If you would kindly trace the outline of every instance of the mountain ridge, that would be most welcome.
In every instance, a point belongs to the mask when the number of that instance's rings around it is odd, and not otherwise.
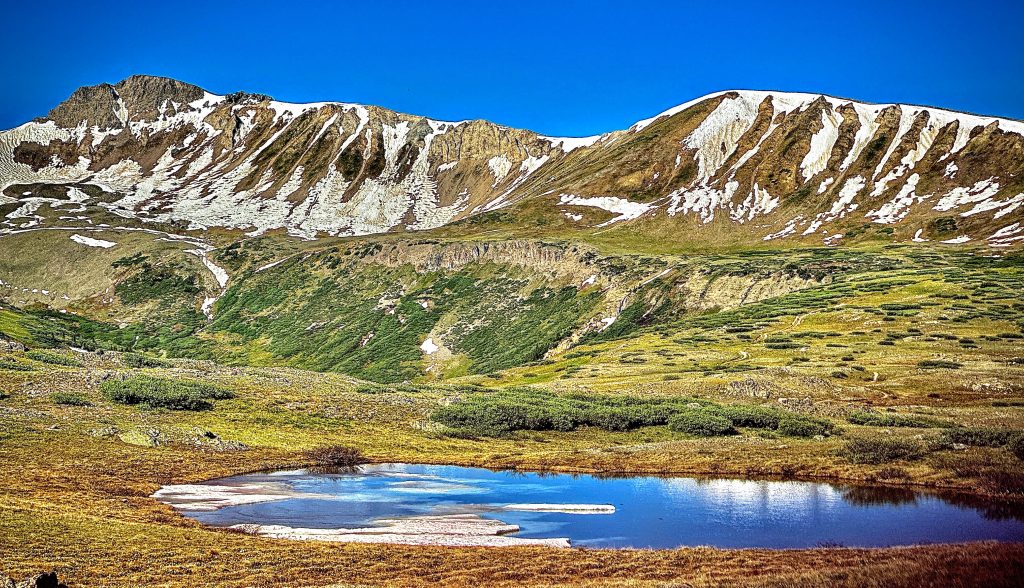
[[[554,139],[587,139],[622,130],[628,130],[640,123],[649,121],[678,112],[681,107],[694,104],[707,99],[730,93],[759,93],[802,96],[819,96],[833,100],[856,103],[868,106],[895,106],[942,111],[958,115],[967,115],[978,118],[991,119],[1024,125],[1024,119],[955,109],[933,104],[906,102],[875,102],[856,98],[825,93],[791,90],[736,87],[714,91],[663,109],[653,116],[638,120],[628,127],[610,129],[594,135],[547,135],[538,130],[522,127],[523,130]],[[167,76],[147,74],[134,74],[115,83],[103,82],[90,86],[80,86],[69,97],[52,109],[46,116],[38,117],[26,122],[43,121],[53,118],[54,111],[64,105],[79,92],[101,88],[115,88],[132,80],[138,79],[166,81],[197,89],[202,93],[225,97],[235,95],[255,97],[261,97],[270,101],[297,106],[336,104],[340,105],[344,104],[367,107],[372,106],[413,117],[421,117],[438,122],[461,123],[480,121],[489,123],[503,128],[514,129],[518,127],[484,118],[470,118],[453,120],[398,110],[379,105],[360,102],[327,100],[317,100],[305,102],[282,100],[276,100],[273,96],[257,92],[239,91],[226,94],[217,94],[202,87]],[[13,129],[20,125],[7,129],[0,129],[0,132]]]
[[[437,228],[465,218],[538,200],[548,203],[544,221],[584,232],[652,217],[693,232],[723,216],[750,239],[813,238],[830,246],[879,225],[910,226],[914,239],[1013,247],[1024,238],[1019,219],[1024,196],[1024,122],[920,106],[864,103],[820,94],[725,90],[685,102],[626,128],[588,137],[550,137],[481,120],[451,122],[395,112],[381,107],[339,102],[285,103],[260,94],[217,95],[171,78],[133,76],[119,82],[81,88],[44,118],[0,133],[0,184],[8,204],[24,199],[10,187],[37,184],[87,183],[102,189],[109,211],[145,221],[183,221],[195,229],[221,227],[256,234],[279,229],[303,238]]]

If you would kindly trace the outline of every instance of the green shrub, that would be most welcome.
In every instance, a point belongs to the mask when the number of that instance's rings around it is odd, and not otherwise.
[[[583,426],[597,427],[610,431],[627,431],[642,427],[667,425],[676,415],[697,413],[715,417],[714,422],[721,426],[726,422],[730,431],[735,427],[776,430],[784,419],[790,421],[783,434],[807,436],[832,434],[834,427],[830,422],[793,415],[785,411],[758,405],[721,405],[690,397],[668,397],[642,398],[627,396],[603,396],[580,394],[558,395],[536,388],[509,388],[492,392],[475,392],[462,401],[436,409],[431,415],[431,419],[451,429],[482,436],[503,436],[515,431],[530,430],[571,431]]]
[[[639,398],[624,396],[591,396],[578,394],[556,395],[546,391],[530,388],[509,388],[489,393],[476,393],[460,402],[439,408],[432,413],[431,419],[453,429],[462,429],[480,435],[500,436],[521,430],[545,430],[570,431],[582,426],[598,427],[611,431],[624,431],[646,426],[665,425],[672,415],[687,409],[687,404],[695,401],[690,398]]]
[[[801,437],[827,436],[833,433],[835,429],[831,423],[825,421],[803,416],[792,415],[788,415],[780,420],[777,430],[781,434],[786,436]]]
[[[840,454],[852,463],[865,464],[878,464],[904,460],[911,460],[919,457],[924,454],[925,448],[923,444],[914,440],[887,438],[858,438],[848,440],[840,452]]]
[[[34,369],[31,365],[19,362],[12,358],[0,357],[0,370],[21,371],[34,371]]]
[[[83,366],[81,362],[74,358],[63,354],[42,350],[32,350],[25,353],[26,357],[35,361],[56,365],[72,367],[78,367]]]
[[[998,447],[1006,445],[1015,437],[1022,432],[1010,429],[978,428],[957,427],[944,432],[941,441],[948,443],[954,443],[972,446],[989,447]]]
[[[682,412],[670,418],[668,425],[671,430],[701,437],[707,437],[736,434],[736,431],[728,418],[697,409],[686,412]]]
[[[730,405],[719,408],[716,413],[730,420],[734,426],[756,428],[777,429],[783,416],[780,411],[753,405]]]
[[[77,406],[91,406],[92,404],[87,398],[79,394],[64,392],[55,392],[50,395],[51,400],[56,404],[60,405]]]
[[[468,429],[446,428],[442,431],[433,434],[438,437],[445,437],[454,439],[475,440],[480,439],[480,433]]]
[[[1024,460],[1024,434],[1018,435],[1011,439],[1007,446],[1011,453],[1019,459]]]
[[[906,415],[901,415],[871,411],[857,411],[850,415],[847,419],[850,423],[860,425],[886,427],[904,427],[925,428],[949,426],[948,424],[938,420],[926,417]]]
[[[124,365],[134,368],[149,368],[166,367],[169,365],[167,361],[137,353],[125,353],[121,355],[121,360]]]
[[[101,384],[101,392],[113,402],[129,405],[139,405],[151,408],[166,408],[174,410],[207,410],[213,408],[213,400],[229,399],[234,396],[231,391],[208,383],[167,379],[140,375],[123,380],[109,380]]]
[[[936,368],[953,369],[958,369],[962,367],[962,364],[956,362],[943,360],[924,360],[917,363],[918,367],[922,369]]]

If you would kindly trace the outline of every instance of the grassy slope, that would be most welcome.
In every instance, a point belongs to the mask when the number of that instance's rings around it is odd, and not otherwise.
[[[542,360],[543,351],[608,301],[553,278],[539,278],[521,267],[481,263],[453,271],[418,274],[407,266],[349,265],[343,252],[367,240],[341,239],[301,245],[269,236],[220,250],[216,260],[233,272],[232,288],[217,306],[216,320],[207,324],[198,313],[198,298],[155,284],[152,296],[136,305],[79,306],[82,317],[21,308],[0,307],[0,332],[34,346],[85,345],[111,349],[138,348],[240,364],[329,369],[376,380],[433,380],[418,346],[431,333],[444,332],[454,355],[446,382],[365,395],[353,377],[280,368],[227,368],[184,360],[148,373],[216,381],[239,393],[206,413],[151,411],[110,404],[98,392],[100,374],[128,370],[113,355],[85,357],[85,367],[61,367],[4,354],[34,371],[0,370],[0,466],[0,546],[6,571],[21,574],[55,566],[81,585],[171,584],[322,585],[334,582],[409,583],[420,577],[453,585],[488,583],[611,583],[628,577],[632,586],[669,580],[697,585],[748,584],[756,573],[763,585],[803,585],[959,583],[996,586],[1019,576],[1024,557],[1019,546],[926,547],[894,550],[731,551],[690,549],[662,552],[479,550],[312,545],[255,538],[201,528],[146,497],[160,485],[302,462],[301,450],[332,441],[357,446],[373,459],[612,472],[658,472],[847,479],[946,486],[1018,500],[1024,491],[1024,465],[1002,448],[939,449],[917,459],[877,465],[853,464],[837,454],[848,438],[937,439],[940,430],[863,427],[844,422],[850,411],[867,408],[938,419],[968,426],[1024,429],[1024,408],[1007,405],[1024,399],[1024,357],[1021,257],[991,258],[982,252],[937,246],[894,247],[871,243],[856,249],[766,249],[760,244],[714,242],[714,251],[675,249],[665,256],[662,241],[619,229],[587,238],[603,252],[651,258],[649,274],[668,263],[712,272],[716,280],[786,268],[830,276],[826,284],[726,311],[689,311],[671,296],[678,290],[672,274],[636,292],[613,328]],[[520,433],[507,439],[463,439],[444,436],[427,417],[444,398],[465,394],[466,384],[494,386],[536,385],[562,392],[700,396],[727,403],[761,403],[831,419],[845,428],[843,437],[800,440],[753,432],[715,440],[696,439],[656,426],[618,434],[598,430]],[[251,448],[239,453],[202,441],[203,430]],[[170,250],[165,259],[181,276],[202,267]],[[50,396],[57,392],[78,394],[92,406],[58,406]],[[926,359],[957,362],[959,369],[919,368]],[[260,274],[247,273],[271,260],[290,260]],[[116,330],[110,320],[130,316],[132,325]],[[542,226],[535,236],[572,236]],[[155,430],[164,446],[142,446]],[[364,347],[355,343],[369,330],[376,334]],[[121,280],[141,274],[125,268]],[[93,272],[108,272],[106,258]]]
[[[465,585],[578,584],[642,586],[670,580],[698,585],[746,585],[754,576],[766,586],[799,580],[804,585],[918,585],[932,581],[977,585],[1011,585],[1024,563],[1020,546],[991,544],[876,550],[827,549],[790,551],[689,549],[654,551],[414,548],[387,546],[338,546],[263,539],[203,528],[148,497],[160,484],[190,482],[233,473],[305,464],[300,450],[326,443],[344,443],[361,448],[372,459],[575,470],[692,472],[874,478],[882,468],[847,463],[834,456],[843,439],[781,441],[750,434],[715,440],[696,439],[658,427],[617,434],[591,429],[568,433],[529,433],[506,439],[455,439],[436,434],[427,424],[427,414],[443,399],[463,392],[449,384],[374,394],[358,393],[358,382],[347,377],[276,368],[229,369],[202,362],[176,361],[172,367],[145,369],[146,374],[213,382],[234,390],[238,396],[201,413],[147,410],[110,404],[98,391],[96,374],[132,371],[111,354],[81,356],[86,366],[66,367],[22,360],[36,368],[31,372],[5,372],[0,386],[10,397],[0,403],[6,415],[0,428],[0,542],[6,570],[17,575],[55,567],[75,585],[324,585],[338,582]],[[1003,460],[1005,471],[1021,470],[999,450],[975,448],[964,452],[941,452],[903,466],[916,482],[954,484],[985,491],[985,480],[964,480],[948,469],[947,454],[961,462]],[[246,451],[221,450],[203,440],[205,430],[252,447]],[[49,396],[55,391],[74,392],[88,399],[93,406],[56,406]],[[143,444],[152,431],[158,431],[163,444],[155,448]],[[881,432],[877,429],[847,425],[847,435]],[[993,416],[999,411],[978,405],[972,410]],[[893,430],[893,434],[909,437],[920,432]]]

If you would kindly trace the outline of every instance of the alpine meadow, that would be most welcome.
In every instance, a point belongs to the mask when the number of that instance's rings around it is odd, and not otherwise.
[[[187,26],[177,16],[124,63],[184,75],[99,78],[40,108],[49,113],[0,132],[0,587],[120,586],[515,586],[652,587],[1016,586],[1024,572],[1024,121],[948,108],[767,89],[713,91],[655,115],[591,137],[558,137],[478,119],[449,122],[361,103],[282,101],[226,78],[214,91],[189,82],[202,63],[150,66],[149,44],[165,48]],[[345,49],[325,78],[382,67],[362,50]],[[625,51],[607,75],[642,62],[643,34],[608,41]],[[570,86],[595,73],[571,38],[562,57],[580,68],[558,72]],[[298,63],[312,49],[275,40]],[[816,61],[799,75],[804,89],[818,82]],[[37,83],[24,73],[3,74],[14,87]],[[473,56],[459,54],[447,68],[467,67]],[[113,63],[113,56],[96,53],[74,58]],[[903,96],[896,86],[862,94]],[[503,109],[532,113],[511,97]],[[613,18],[611,7],[577,9]],[[954,67],[937,88],[958,84]],[[489,44],[477,31],[463,42]],[[681,68],[659,76],[698,76]],[[996,59],[1021,57],[1019,46]]]

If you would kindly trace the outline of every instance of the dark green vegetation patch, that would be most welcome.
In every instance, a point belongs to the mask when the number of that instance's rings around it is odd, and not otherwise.
[[[152,368],[167,367],[169,363],[160,359],[137,353],[125,353],[121,356],[121,360],[126,366],[134,368]]]
[[[32,350],[25,353],[27,358],[37,361],[54,365],[73,367],[79,367],[83,364],[78,360],[70,356],[64,354],[43,350]]]
[[[175,410],[207,410],[213,408],[213,401],[233,398],[234,394],[225,388],[202,382],[150,377],[150,376],[137,375],[124,380],[109,380],[101,384],[101,390],[106,397],[112,401],[121,404],[142,406],[148,408],[165,408]]]
[[[951,424],[934,418],[912,415],[904,415],[871,411],[856,411],[847,418],[850,423],[859,425],[885,427],[905,427],[920,428],[947,427]]]
[[[431,415],[432,419],[454,430],[489,436],[499,436],[522,430],[546,431],[571,431],[584,426],[598,427],[610,431],[627,431],[642,427],[668,425],[672,430],[700,436],[731,434],[734,427],[742,427],[775,430],[784,435],[803,437],[834,434],[838,431],[830,422],[766,407],[734,405],[726,406],[690,397],[646,398],[627,396],[602,396],[578,394],[560,395],[534,388],[509,388],[491,393],[474,394],[465,400],[438,409]]]
[[[505,266],[472,264],[458,271],[417,274],[410,265],[395,267],[354,261],[367,252],[330,250],[312,256],[301,264],[285,264],[238,281],[217,304],[217,315],[209,330],[229,334],[243,346],[255,341],[281,363],[318,371],[337,371],[379,382],[402,382],[422,375],[422,341],[446,316],[453,325],[444,334],[443,340],[454,352],[467,355],[471,373],[487,373],[534,361],[567,335],[600,300],[600,292],[581,293],[574,287],[530,287],[529,280],[514,277],[522,271]],[[232,363],[232,356],[217,358]]]
[[[68,392],[56,392],[50,395],[51,400],[56,404],[60,405],[75,406],[91,406],[92,404],[89,399],[79,394]]]
[[[31,365],[17,361],[13,358],[5,357],[0,357],[0,370],[19,371],[33,371],[34,368]]]
[[[921,442],[916,440],[893,438],[855,438],[847,441],[839,453],[852,463],[867,464],[879,464],[900,461],[912,460],[920,457],[926,453],[926,446]]]
[[[1011,429],[956,427],[944,432],[942,439],[945,443],[951,443],[981,447],[1001,447],[1007,445],[1015,438],[1024,435],[1024,431]]]

